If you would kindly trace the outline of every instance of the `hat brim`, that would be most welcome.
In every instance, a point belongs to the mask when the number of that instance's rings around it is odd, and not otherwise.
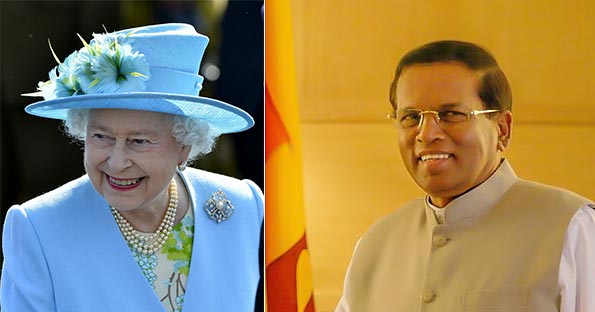
[[[254,125],[254,120],[248,113],[241,109],[221,101],[205,97],[161,93],[139,92],[131,92],[115,94],[95,94],[66,97],[29,104],[25,109],[27,113],[41,117],[65,120],[69,109],[121,109],[151,111],[192,117],[208,122],[211,128],[221,134],[238,132],[246,130]]]

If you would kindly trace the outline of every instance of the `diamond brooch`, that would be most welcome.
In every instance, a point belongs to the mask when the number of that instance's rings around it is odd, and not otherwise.
[[[230,201],[226,198],[226,194],[220,189],[218,189],[217,192],[213,193],[209,199],[205,203],[204,208],[207,213],[211,219],[218,223],[226,220],[234,213],[234,208]]]

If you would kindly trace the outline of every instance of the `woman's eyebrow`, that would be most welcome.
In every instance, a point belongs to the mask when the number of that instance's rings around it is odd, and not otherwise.
[[[140,128],[142,129],[133,130],[127,133],[127,135],[138,135],[157,136],[158,134],[157,130],[146,128]],[[111,132],[111,130],[107,127],[103,125],[92,122],[90,123],[89,124],[89,128],[105,132]]]
[[[109,129],[106,127],[100,124],[98,124],[94,122],[89,122],[88,124],[88,128],[91,128],[96,130],[100,130],[105,132],[109,132]]]

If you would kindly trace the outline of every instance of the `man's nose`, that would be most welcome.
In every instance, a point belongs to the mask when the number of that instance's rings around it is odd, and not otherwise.
[[[418,142],[425,143],[429,143],[444,136],[444,132],[442,130],[439,118],[437,113],[433,112],[424,112],[420,117],[420,121],[418,125],[418,132],[416,138]]]

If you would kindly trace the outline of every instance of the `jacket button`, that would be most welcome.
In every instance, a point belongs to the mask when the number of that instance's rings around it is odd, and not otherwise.
[[[421,294],[421,298],[423,302],[428,303],[429,303],[433,301],[435,297],[435,294],[433,290],[429,289],[424,289]]]
[[[432,239],[432,244],[437,247],[442,247],[446,245],[448,240],[447,237],[441,234],[437,234],[439,235],[435,235]]]

